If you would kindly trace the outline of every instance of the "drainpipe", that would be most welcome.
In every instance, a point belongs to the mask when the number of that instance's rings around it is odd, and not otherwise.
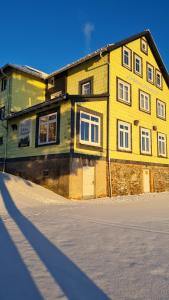
[[[6,170],[6,165],[7,153],[7,149],[8,133],[8,120],[6,120],[6,126],[2,125],[6,130],[6,135],[4,149],[4,154],[3,167],[2,171],[5,172]],[[0,72],[1,72],[3,76],[7,78],[7,101],[5,107],[5,111],[7,112],[5,112],[8,116],[9,110],[9,92],[10,94],[9,89],[9,78],[7,74],[5,74],[2,68],[0,68]]]
[[[110,52],[108,52],[108,65],[107,63],[108,69],[108,93],[107,110],[107,153],[108,169],[108,174],[109,190],[109,196],[111,199],[112,195],[112,183],[111,168],[111,164],[110,147]]]
[[[108,171],[108,176],[109,194],[110,199],[112,196],[112,182],[111,169],[111,165],[110,148],[110,52],[108,52],[108,60],[107,64],[108,72],[107,91],[108,91],[107,110],[107,148],[107,152],[106,157],[107,155]],[[102,51],[100,53],[100,57],[103,58]]]

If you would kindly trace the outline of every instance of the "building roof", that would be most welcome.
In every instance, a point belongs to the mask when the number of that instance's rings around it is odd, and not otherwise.
[[[101,54],[107,53],[116,49],[135,40],[144,36],[145,36],[148,42],[152,52],[156,60],[166,82],[169,88],[169,77],[168,72],[162,59],[158,49],[151,34],[149,30],[144,30],[146,31],[141,32],[130,37],[126,39],[124,39],[114,44],[109,44],[84,57],[53,72],[46,77],[49,78],[55,75],[57,75],[70,69],[82,63],[100,55]]]
[[[9,64],[5,64],[4,66],[0,68],[0,73],[2,73],[9,69],[12,69],[17,70],[24,73],[28,74],[41,79],[45,79],[48,75],[48,74],[36,69],[26,65]]]
[[[63,101],[69,100],[73,101],[84,102],[91,100],[91,98],[93,102],[96,98],[98,102],[100,98],[101,99],[104,99],[108,97],[108,94],[106,93],[102,94],[92,95],[76,95],[64,94],[60,96],[57,97],[51,101],[51,99],[45,101],[34,105],[17,112],[10,113],[6,118],[8,120],[12,119],[17,118],[24,115],[29,114],[42,109],[44,108],[48,108],[54,106],[59,103]]]

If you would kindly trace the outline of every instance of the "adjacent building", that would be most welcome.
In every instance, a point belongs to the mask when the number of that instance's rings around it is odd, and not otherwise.
[[[0,165],[2,169],[32,180],[47,187],[68,198],[80,199],[84,198],[97,197],[169,190],[169,163],[167,141],[169,137],[169,76],[157,48],[149,31],[145,31],[120,42],[106,46],[91,54],[51,74],[47,74],[26,66],[7,65],[2,68],[0,74],[1,81],[0,104]]]

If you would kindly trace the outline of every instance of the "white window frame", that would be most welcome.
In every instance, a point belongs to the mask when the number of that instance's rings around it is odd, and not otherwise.
[[[158,155],[161,157],[166,157],[167,155],[167,145],[166,134],[160,133],[158,131],[157,137],[158,151]],[[163,147],[164,151],[164,153],[161,151]],[[163,145],[165,146],[162,146]]]
[[[142,67],[142,58],[138,55],[135,53],[134,54],[134,73],[137,75],[142,76],[142,70],[143,72]],[[136,69],[136,60],[140,61],[139,62],[140,71],[139,73]]]
[[[154,68],[151,64],[147,63],[147,81],[153,84],[154,84]],[[152,79],[149,78],[149,69],[151,69],[152,73]]]
[[[142,91],[143,90],[139,90],[139,106],[140,110],[145,112],[149,113],[151,112],[150,103],[150,94],[147,93]],[[146,100],[148,104],[148,108],[146,108]],[[142,104],[142,95],[143,97],[143,107]]]
[[[92,88],[91,84],[91,80],[90,80],[88,81],[87,81],[83,83],[81,83],[81,94],[84,95],[91,95],[91,87]],[[85,92],[86,85],[87,87],[89,84],[89,88],[88,89],[90,90],[89,94],[88,92]]]
[[[148,44],[146,40],[142,38],[141,39],[141,51],[146,54],[148,54]],[[143,48],[143,43],[145,46],[145,48]]]
[[[140,134],[140,146],[141,154],[144,154],[151,155],[151,142],[152,144],[151,139],[151,131],[150,129],[142,128],[141,127]],[[142,139],[144,137],[145,148],[144,150],[143,147]],[[149,147],[149,150],[146,149],[147,147],[147,140],[149,144],[148,143]]]
[[[131,147],[132,141],[131,143],[132,136],[131,132],[132,128],[131,129],[131,124],[120,120],[118,120],[118,135],[117,133],[118,139],[118,150],[129,152],[131,152]],[[126,147],[126,135],[128,135],[128,147]],[[121,146],[121,134],[122,132],[122,136],[123,144],[125,146]],[[120,128],[120,126],[126,127],[129,129],[124,128]]]
[[[160,71],[156,70],[156,86],[161,89],[162,87],[162,75]],[[157,81],[158,74],[160,77],[160,84],[158,84],[158,79]]]
[[[39,121],[38,136],[38,145],[47,145],[56,143],[57,139],[57,125],[58,113],[56,112],[53,113],[45,115],[39,117]],[[48,117],[48,121],[44,122],[43,125],[47,125],[47,141],[45,142],[41,142],[40,139],[40,133],[41,119],[45,117]],[[55,141],[49,141],[49,124],[51,124],[52,123],[56,123],[56,136]],[[49,117],[53,115],[56,115],[56,117],[55,121],[51,120],[49,120]]]
[[[157,117],[162,119],[165,120],[166,118],[166,103],[165,103],[162,101],[158,99],[157,98],[156,105]]]
[[[101,117],[97,115],[86,112],[87,111],[80,110],[80,121],[79,119],[80,124],[79,129],[80,127],[79,136],[80,137],[79,139],[81,144],[83,144],[87,145],[100,147],[101,143]],[[81,123],[82,121],[89,124],[89,140],[85,140],[81,139]],[[97,125],[98,127],[98,142],[93,142],[91,136],[91,132],[92,125]],[[83,118],[82,114],[88,115],[90,119]],[[91,120],[91,117],[98,118],[98,122]]]
[[[130,49],[127,47],[123,46],[122,51],[122,65],[130,70],[132,69],[132,53],[131,49]],[[125,63],[125,50],[128,54],[128,64]]]
[[[123,102],[127,104],[131,104],[131,85],[128,83],[124,81],[119,78],[117,80],[117,95],[118,101]],[[129,89],[128,90],[128,99],[126,99],[125,94],[126,93],[125,88]],[[121,97],[121,91],[122,89],[122,93],[123,97]],[[122,88],[121,90],[121,86],[122,84]]]

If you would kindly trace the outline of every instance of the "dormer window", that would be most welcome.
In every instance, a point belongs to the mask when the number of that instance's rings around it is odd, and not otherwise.
[[[140,45],[141,51],[146,54],[148,54],[148,43],[147,42],[143,37],[140,41],[141,44]]]
[[[131,53],[132,53],[130,49],[129,48],[125,46],[125,47],[122,48],[122,65],[130,70],[132,69],[132,64]]]
[[[1,91],[5,91],[7,88],[7,78],[3,78],[1,81]]]
[[[79,85],[79,90],[80,88],[79,93],[82,95],[91,95],[92,93],[93,85],[92,87],[93,83],[93,78],[90,78],[86,79],[80,82]]]

